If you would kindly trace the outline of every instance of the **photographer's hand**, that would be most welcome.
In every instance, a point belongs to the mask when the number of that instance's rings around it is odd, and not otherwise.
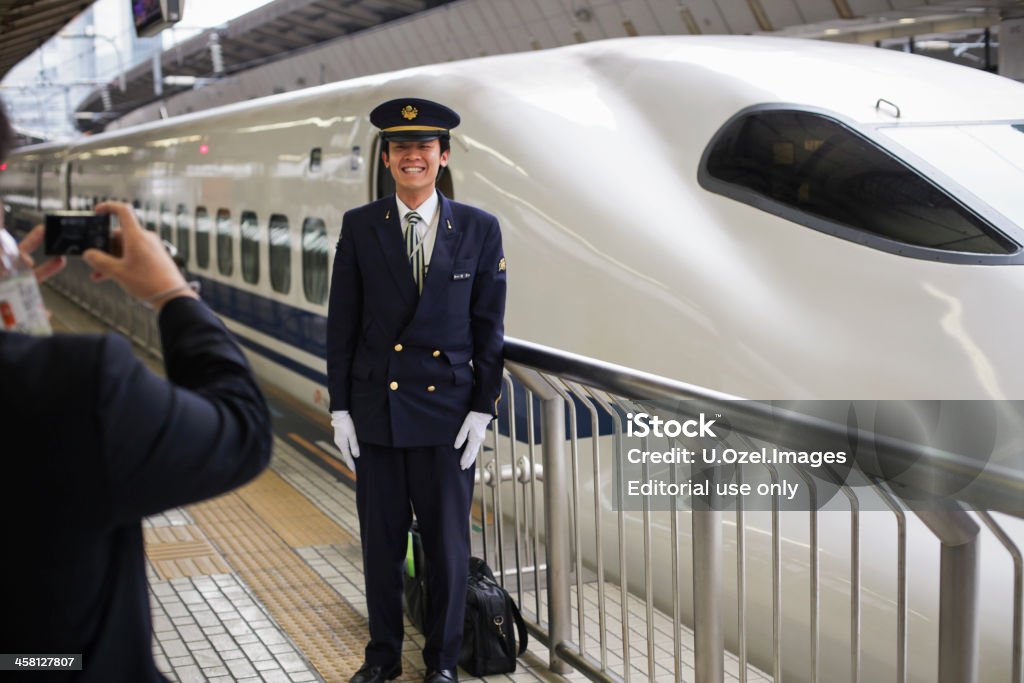
[[[129,294],[158,310],[169,301],[180,296],[197,298],[197,294],[191,290],[157,235],[143,230],[139,224],[130,205],[118,202],[104,202],[95,207],[96,213],[114,213],[121,227],[113,232],[114,244],[120,236],[121,256],[116,256],[94,249],[88,249],[83,254],[83,259],[94,269],[93,280],[113,279]]]

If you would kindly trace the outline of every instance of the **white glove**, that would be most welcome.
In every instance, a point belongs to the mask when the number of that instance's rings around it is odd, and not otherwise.
[[[483,443],[487,427],[494,418],[489,414],[472,411],[467,415],[455,441],[454,447],[458,449],[465,443],[466,447],[460,460],[460,466],[463,471],[472,466],[476,459]]]
[[[342,460],[349,470],[355,473],[354,458],[358,458],[360,453],[354,424],[348,411],[333,411],[331,422],[334,429],[334,441],[341,453]]]

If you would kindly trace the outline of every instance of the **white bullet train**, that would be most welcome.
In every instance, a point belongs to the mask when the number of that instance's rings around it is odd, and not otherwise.
[[[329,272],[343,212],[389,191],[368,113],[380,101],[403,96],[435,98],[460,112],[445,192],[499,216],[510,274],[506,334],[753,399],[1024,399],[1024,373],[1019,340],[1024,338],[1024,84],[935,60],[867,47],[756,37],[669,37],[624,39],[416,68],[298,91],[103,134],[71,144],[28,147],[14,154],[0,180],[16,220],[57,208],[87,208],[106,197],[134,202],[145,222],[177,244],[207,298],[246,347],[258,373],[315,407],[327,406],[324,354]],[[869,554],[863,570],[865,590],[862,681],[892,680],[895,563]],[[823,573],[821,680],[845,681],[849,639],[849,616],[843,611],[844,575]],[[1009,680],[1009,622],[1001,589],[982,605],[982,681]],[[912,636],[911,682],[934,681],[934,604],[914,609],[911,622],[931,629],[927,638]],[[752,616],[768,634],[770,595],[753,590],[768,573],[765,563],[751,583]],[[751,638],[751,660],[770,669],[770,638]],[[782,596],[806,595],[806,576],[797,571],[787,577]],[[808,680],[804,654],[785,665],[786,680]],[[875,532],[893,537],[890,525],[873,526],[869,515],[861,531],[868,552]],[[1013,570],[1000,558],[987,581],[1007,582]],[[765,546],[753,538],[750,562],[766,563]],[[911,589],[935,592],[933,571]],[[787,609],[786,623],[808,619]],[[912,541],[912,554],[935,554]],[[784,642],[784,651],[799,652],[803,646]]]

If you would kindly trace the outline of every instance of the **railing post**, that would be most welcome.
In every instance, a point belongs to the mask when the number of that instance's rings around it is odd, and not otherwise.
[[[535,371],[507,361],[508,371],[541,401],[541,426],[545,528],[547,544],[547,567],[549,654],[549,668],[553,673],[564,674],[572,672],[573,668],[558,655],[558,648],[569,641],[571,632],[570,557],[570,526],[568,501],[572,499],[564,494],[571,486],[565,454],[566,427],[564,401],[545,379]],[[526,410],[532,410],[532,406],[526,406]]]
[[[971,517],[956,504],[955,509],[932,511],[915,511],[918,516],[941,541],[940,567],[938,683],[975,683],[977,674],[978,626],[978,556],[977,552],[979,527]]]
[[[565,423],[564,404],[561,398],[557,397],[542,400],[541,424],[542,444],[542,458],[545,475],[543,482],[547,551],[548,614],[551,644],[550,653],[550,670],[564,675],[573,669],[556,654],[557,647],[569,639],[571,627],[569,519],[565,493],[569,484],[564,450],[565,436]]]
[[[714,468],[709,468],[701,472],[701,479],[709,483],[712,493],[695,505],[691,515],[693,548],[694,646],[696,683],[724,683],[724,637],[721,613],[722,577],[722,512],[715,510],[713,489],[714,485]],[[702,503],[706,504],[707,510],[701,510]]]

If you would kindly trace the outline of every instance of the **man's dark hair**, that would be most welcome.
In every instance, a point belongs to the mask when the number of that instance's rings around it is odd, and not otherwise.
[[[5,161],[9,152],[13,146],[15,135],[10,123],[2,100],[0,100],[0,162]]]

